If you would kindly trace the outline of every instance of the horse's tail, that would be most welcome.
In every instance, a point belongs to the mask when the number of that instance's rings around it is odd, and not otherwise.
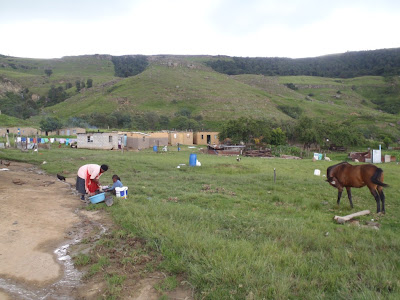
[[[381,175],[383,174],[383,170],[379,168],[377,168],[375,172],[371,178],[371,181],[375,184],[383,187],[387,187],[388,185],[380,181]]]

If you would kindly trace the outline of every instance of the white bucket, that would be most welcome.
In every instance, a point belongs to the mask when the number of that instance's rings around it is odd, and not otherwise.
[[[116,193],[116,197],[118,197],[126,199],[127,197],[128,191],[128,187],[124,186],[122,187],[116,187],[115,189]]]

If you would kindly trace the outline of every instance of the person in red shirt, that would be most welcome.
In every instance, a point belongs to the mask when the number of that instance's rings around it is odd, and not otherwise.
[[[85,194],[94,195],[99,188],[99,178],[102,174],[108,170],[108,166],[104,164],[100,166],[96,164],[87,164],[80,167],[77,174],[77,178],[76,187],[77,191],[81,194],[81,200],[84,200]]]

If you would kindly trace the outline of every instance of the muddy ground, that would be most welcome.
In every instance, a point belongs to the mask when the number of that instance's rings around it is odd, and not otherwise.
[[[162,258],[156,253],[151,253],[140,239],[130,236],[121,238],[121,244],[98,247],[96,243],[101,239],[105,239],[117,230],[104,210],[87,211],[85,203],[81,202],[74,189],[75,178],[73,174],[69,175],[66,182],[60,181],[54,176],[47,175],[38,167],[23,163],[11,162],[10,166],[0,165],[0,170],[4,168],[10,169],[0,171],[0,299],[101,299],[107,297],[110,289],[106,282],[104,273],[110,274],[112,270],[125,270],[125,280],[117,295],[122,299],[158,299],[163,295],[168,299],[193,299],[192,288],[182,279],[178,279],[179,286],[170,291],[164,291],[157,287],[167,275],[159,271],[149,269],[148,265],[152,263],[155,267]],[[72,258],[82,253],[93,254],[93,250],[97,256],[103,255],[109,257],[110,265],[96,275],[87,276],[88,268],[75,268]],[[134,257],[131,264],[124,264],[122,269],[119,262],[129,262],[124,255],[133,251],[141,254]]]

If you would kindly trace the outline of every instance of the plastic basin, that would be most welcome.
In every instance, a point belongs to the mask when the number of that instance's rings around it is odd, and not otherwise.
[[[102,193],[89,197],[90,202],[94,204],[97,203],[101,202],[105,200],[105,193]]]

